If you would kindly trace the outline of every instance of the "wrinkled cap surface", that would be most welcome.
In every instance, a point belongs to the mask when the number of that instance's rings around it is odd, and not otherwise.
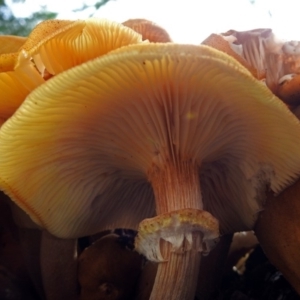
[[[47,228],[52,234],[66,238],[90,235],[108,227],[123,228],[136,228],[140,221],[155,214],[153,192],[147,176],[148,171],[154,164],[161,169],[168,160],[179,160],[190,161],[198,165],[204,208],[219,220],[222,233],[238,231],[252,227],[258,211],[262,208],[266,184],[273,192],[278,193],[298,176],[300,171],[300,129],[299,122],[282,102],[235,60],[223,53],[206,46],[167,44],[140,44],[121,48],[106,55],[73,68],[50,79],[30,94],[16,113],[2,127],[0,133],[0,184],[2,189],[41,226]]]

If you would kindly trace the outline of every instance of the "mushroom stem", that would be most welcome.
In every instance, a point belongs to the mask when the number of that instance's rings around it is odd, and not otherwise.
[[[165,241],[161,240],[161,248],[162,256],[168,261],[159,263],[158,269],[150,299],[193,299],[195,294],[201,254],[198,250],[202,239],[199,232],[193,233],[193,250],[187,251],[189,242],[185,239],[180,251],[174,252],[171,244]],[[155,196],[157,214],[162,214],[186,208],[199,209],[203,208],[197,164],[190,162],[180,162],[178,163],[167,163],[161,168],[155,166],[149,173],[149,177],[152,184]]]
[[[181,253],[172,252],[172,247],[168,242],[163,242],[161,247],[163,255],[168,258],[168,262],[159,263],[157,273],[151,295],[149,300],[170,299],[174,300],[179,299],[194,299],[196,291],[198,274],[199,272],[201,253],[194,249],[193,250]],[[201,238],[199,233],[195,233],[197,242],[200,243]],[[187,243],[186,239],[183,243]]]
[[[173,163],[168,162],[161,167],[155,166],[152,167],[148,174],[151,183],[154,191],[156,204],[156,210],[157,214],[161,214],[185,208],[203,209],[203,203],[200,188],[199,173],[198,166],[194,163],[190,161],[185,162],[177,162]]]

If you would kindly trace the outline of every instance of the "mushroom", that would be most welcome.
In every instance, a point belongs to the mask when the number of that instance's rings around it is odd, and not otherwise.
[[[91,18],[84,21],[48,20],[37,25],[20,48],[14,52],[4,54],[0,55],[0,117],[4,120],[10,117],[23,101],[28,94],[38,86],[42,84],[51,77],[82,63],[105,54],[114,49],[131,44],[143,42],[141,35],[130,29],[116,22],[100,19],[95,19]]]
[[[286,103],[293,109],[300,104],[300,62],[299,57],[300,49],[299,42],[295,41],[286,41],[278,40],[273,34],[271,29],[257,29],[253,30],[241,32],[231,30],[222,34],[211,34],[202,44],[208,45],[224,52],[235,58],[247,68],[256,77],[261,80],[264,80],[273,93]]]
[[[116,234],[108,234],[98,240],[83,251],[79,258],[78,267],[78,277],[81,287],[80,300],[90,300],[111,299],[109,300],[133,299],[138,278],[141,272],[143,261],[142,256],[131,250],[121,237]]]
[[[35,88],[40,85],[45,81],[37,70],[32,57],[28,57],[27,52],[38,45],[42,44],[45,38],[50,36],[58,30],[75,21],[49,20],[39,23],[34,29],[28,38],[13,36],[1,36],[0,41],[7,42],[0,48],[0,87],[1,91],[0,98],[0,114],[1,124],[12,115],[28,94]]]
[[[159,264],[151,299],[194,299],[201,252],[209,252],[220,232],[224,234],[252,228],[263,205],[266,186],[276,194],[291,183],[300,175],[300,145],[297,140],[300,133],[300,123],[286,106],[234,59],[223,53],[207,46],[149,43],[143,43],[120,48],[104,56],[82,64],[52,78],[32,92],[17,111],[0,129],[0,187],[39,225],[57,237],[70,239],[93,234],[107,228],[139,228],[136,246],[139,251]]]
[[[227,32],[222,34],[225,38],[229,39],[233,39],[232,45],[236,50],[239,46],[241,49],[241,54],[250,65],[256,69],[256,76],[258,79],[262,79],[266,77],[267,68],[266,63],[266,58],[270,53],[278,50],[281,46],[281,42],[277,41],[271,29],[267,28],[262,28],[246,31],[240,31],[230,30]]]
[[[210,35],[207,39],[202,42],[202,44],[209,45],[230,55],[236,59],[246,67],[257,79],[264,79],[266,76],[266,60],[267,52],[273,51],[279,47],[277,43],[271,29],[253,29],[255,30],[243,31],[241,32],[233,30],[218,35],[214,34]]]
[[[255,232],[259,241],[259,242],[271,263],[276,266],[299,294],[300,294],[300,257],[299,253],[300,241],[300,204],[299,200],[300,188],[300,179],[296,183],[284,191],[277,197],[271,194],[268,195],[264,210],[260,212],[255,228]]]
[[[12,53],[3,53],[0,57],[0,86],[1,90],[0,101],[0,117],[3,123],[13,115],[29,93],[39,86],[45,83],[49,78],[86,61],[105,54],[112,50],[129,44],[142,42],[141,35],[130,29],[118,23],[99,19],[89,19],[85,21],[50,20],[40,23],[18,49],[18,45],[9,49]],[[76,289],[76,267],[74,256],[76,249],[76,240],[72,239],[61,241],[45,231],[41,235],[35,232],[37,226],[23,216],[22,212],[13,206],[14,216],[19,226],[26,229],[19,230],[29,270],[33,269],[32,265],[40,265],[36,253],[40,253],[41,259],[41,269],[44,288],[48,299],[62,299],[75,297]],[[74,274],[74,278],[70,284],[74,291],[72,295],[69,294],[66,281],[61,279],[68,277],[63,273]],[[35,275],[33,279],[38,290],[42,290],[39,276]],[[60,261],[63,257],[64,252],[65,258],[69,256],[72,261],[63,265]],[[35,246],[42,247],[38,251]],[[59,270],[63,272],[59,277]],[[54,271],[57,276],[52,276]],[[14,36],[13,41],[18,38]],[[68,265],[71,269],[69,272]]]
[[[130,19],[122,23],[124,25],[134,30],[142,35],[143,39],[144,40],[148,40],[151,42],[170,42],[172,41],[167,31],[158,25],[148,20],[144,19]]]
[[[250,64],[242,55],[241,49],[233,44],[233,42],[237,39],[230,37],[226,37],[222,35],[218,34],[212,34],[207,38],[201,42],[202,45],[206,45],[212,47],[221,51],[229,55],[234,58],[251,72],[253,76],[257,77],[257,69]]]

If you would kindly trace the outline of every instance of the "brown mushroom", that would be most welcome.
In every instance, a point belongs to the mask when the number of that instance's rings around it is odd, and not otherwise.
[[[81,288],[80,296],[80,300],[98,300],[103,299],[120,300],[133,299],[137,282],[143,266],[143,260],[142,256],[128,248],[125,242],[116,234],[108,234],[98,240],[83,251],[79,258],[78,273],[78,277]]]
[[[277,197],[271,194],[268,195],[267,201],[264,210],[260,214],[255,228],[255,232],[260,243],[270,262],[278,268],[299,294],[300,294],[300,257],[299,253],[300,241],[300,203],[299,199],[300,189],[300,179],[296,183],[284,191]]]
[[[195,293],[201,251],[209,251],[220,230],[223,234],[252,228],[263,205],[266,186],[276,193],[292,183],[300,173],[300,145],[297,141],[300,131],[300,123],[287,107],[235,60],[223,53],[206,46],[151,43],[127,46],[62,73],[49,80],[30,94],[13,117],[4,124],[0,131],[0,186],[39,225],[58,237],[73,238],[92,234],[110,227],[136,228],[140,222],[136,247],[149,258],[160,262],[151,299],[192,299]]]
[[[201,43],[211,46],[228,54],[236,59],[246,67],[257,78],[266,82],[271,91],[292,108],[300,104],[300,86],[299,82],[300,68],[299,50],[300,52],[299,42],[295,41],[290,41],[286,42],[278,39],[273,34],[271,29],[257,29],[253,30],[241,32],[232,30],[219,35],[213,34]]]
[[[158,25],[148,20],[144,19],[130,19],[122,23],[124,25],[134,30],[142,35],[143,39],[144,40],[148,40],[151,42],[170,42],[172,41],[167,31]]]
[[[240,31],[230,30],[225,33],[219,34],[213,34],[206,39],[202,43],[213,47],[228,54],[236,59],[241,63],[257,78],[261,80],[266,78],[267,65],[266,56],[270,54],[270,52],[275,52],[281,45],[277,44],[271,29],[257,29],[253,30],[238,32]]]

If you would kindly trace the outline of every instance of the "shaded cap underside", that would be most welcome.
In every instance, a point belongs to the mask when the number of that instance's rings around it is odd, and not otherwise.
[[[250,228],[255,220],[255,215],[262,206],[262,194],[267,183],[276,194],[293,181],[300,172],[300,146],[297,139],[300,133],[299,123],[286,106],[235,60],[220,52],[205,46],[166,44],[141,44],[126,47],[57,75],[31,93],[13,117],[5,123],[0,132],[0,172],[2,189],[38,223],[59,237],[74,237],[92,234],[110,226],[136,228],[139,222],[155,213],[153,191],[147,179],[147,171],[154,164],[161,168],[167,160],[189,160],[198,163],[204,208],[220,221],[221,232],[228,232]]]

